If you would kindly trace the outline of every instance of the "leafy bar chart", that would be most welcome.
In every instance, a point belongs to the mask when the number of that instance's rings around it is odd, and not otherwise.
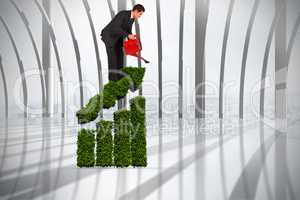
[[[96,130],[93,130],[81,128],[78,132],[77,141],[77,167],[92,167],[96,166],[103,167],[117,166],[115,167],[127,167],[131,165],[137,167],[147,167],[146,135],[145,98],[140,95],[129,100],[130,104],[130,110],[124,109],[119,109],[113,113],[113,121],[109,121],[102,119],[96,123]],[[121,71],[125,74],[119,81],[110,81],[105,85],[102,94],[97,94],[90,99],[86,106],[79,110],[76,114],[79,124],[86,124],[96,120],[101,109],[108,109],[114,106],[117,100],[119,100],[126,96],[129,91],[133,92],[139,89],[142,83],[145,72],[145,68],[139,67],[124,67]]]

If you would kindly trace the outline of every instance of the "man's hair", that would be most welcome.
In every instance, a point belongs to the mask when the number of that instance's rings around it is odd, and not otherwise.
[[[137,10],[139,11],[137,12],[142,12],[140,11],[145,12],[145,10],[144,6],[140,4],[136,4],[133,8],[132,11]]]

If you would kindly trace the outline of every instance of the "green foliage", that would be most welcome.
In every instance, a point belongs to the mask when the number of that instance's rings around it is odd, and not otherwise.
[[[103,93],[103,108],[107,108],[106,109],[113,107],[115,104],[117,93],[117,89],[118,85],[117,85],[116,81],[110,81],[104,86]]]
[[[129,100],[130,105],[130,109],[132,113],[131,117],[132,123],[133,125],[142,124],[144,127],[145,123],[145,97],[141,96],[138,96]]]
[[[116,111],[114,114],[114,122],[102,120],[97,123],[96,140],[97,144],[96,153],[96,160],[94,151],[95,147],[95,139],[93,130],[82,129],[78,132],[77,145],[77,165],[80,167],[89,167],[94,166],[95,162],[97,166],[106,166],[127,167],[132,164],[134,166],[147,166],[146,137],[145,112],[145,97],[139,96],[130,100],[130,106],[131,112],[125,109]],[[110,81],[104,86],[102,94],[98,94],[91,98],[86,106],[76,112],[79,124],[82,124],[90,122],[96,119],[101,108],[108,109],[115,106],[116,100],[123,98],[127,94],[129,89],[133,92],[140,88],[145,72],[145,68],[137,67],[125,67],[121,69],[126,75],[118,81]],[[112,128],[114,128],[114,139],[112,133]]]
[[[96,153],[96,166],[101,166],[105,167],[108,166],[112,166],[112,159],[113,141],[112,134],[113,122],[109,121],[101,120],[101,121],[97,123],[97,133],[96,140],[97,144]]]
[[[130,111],[129,111],[125,109],[122,109],[115,112],[114,113],[114,132],[115,130],[114,139],[114,153],[113,151],[114,158],[114,162],[115,166],[120,167],[128,167],[131,163],[131,156],[130,131],[131,127],[130,120]]]
[[[122,71],[128,75],[130,77],[131,81],[130,80],[131,84],[130,90],[133,92],[140,88],[141,84],[142,84],[145,72],[145,68],[139,67],[125,67],[121,69],[123,70]]]
[[[90,167],[94,166],[95,160],[94,150],[95,144],[94,131],[92,130],[82,129],[78,132],[77,145],[77,166],[80,167]]]
[[[135,166],[147,166],[147,159],[146,138],[146,132],[145,111],[145,98],[142,96],[137,96],[137,97],[130,99],[131,122],[132,126],[131,133],[131,145],[132,161],[132,165]]]
[[[131,79],[127,76],[126,76],[121,79],[117,81],[117,85],[116,96],[118,100],[122,98],[127,94],[130,87],[130,81]]]
[[[78,111],[77,111],[76,115],[78,119],[78,123],[81,124],[87,123],[92,121],[96,119],[100,110],[102,107],[102,95],[98,94],[94,96],[89,100],[89,101],[87,105]]]
[[[117,81],[110,81],[104,86],[103,93],[96,95],[90,99],[87,105],[83,108],[77,111],[76,115],[78,119],[78,124],[82,124],[90,122],[96,119],[101,108],[109,109],[114,106],[117,100],[122,98],[127,95],[128,90],[135,91],[139,88],[142,83],[145,72],[145,68],[137,67],[125,67],[121,69],[126,75],[121,79]]]

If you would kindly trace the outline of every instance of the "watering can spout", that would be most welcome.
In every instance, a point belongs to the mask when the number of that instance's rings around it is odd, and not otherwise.
[[[147,60],[141,56],[139,55],[141,54],[136,54],[138,55],[133,55],[136,57],[142,60],[146,63],[147,63],[147,64],[151,62]]]

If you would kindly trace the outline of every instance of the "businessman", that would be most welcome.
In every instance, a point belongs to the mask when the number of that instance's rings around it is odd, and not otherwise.
[[[125,10],[121,11],[113,18],[109,24],[105,26],[101,32],[102,40],[105,43],[108,60],[109,75],[108,78],[111,81],[116,81],[122,78],[122,76],[119,70],[123,67],[124,63],[123,40],[127,38],[132,39],[136,38],[132,33],[132,27],[134,20],[140,18],[145,11],[145,8],[140,4],[136,4],[132,10]]]

